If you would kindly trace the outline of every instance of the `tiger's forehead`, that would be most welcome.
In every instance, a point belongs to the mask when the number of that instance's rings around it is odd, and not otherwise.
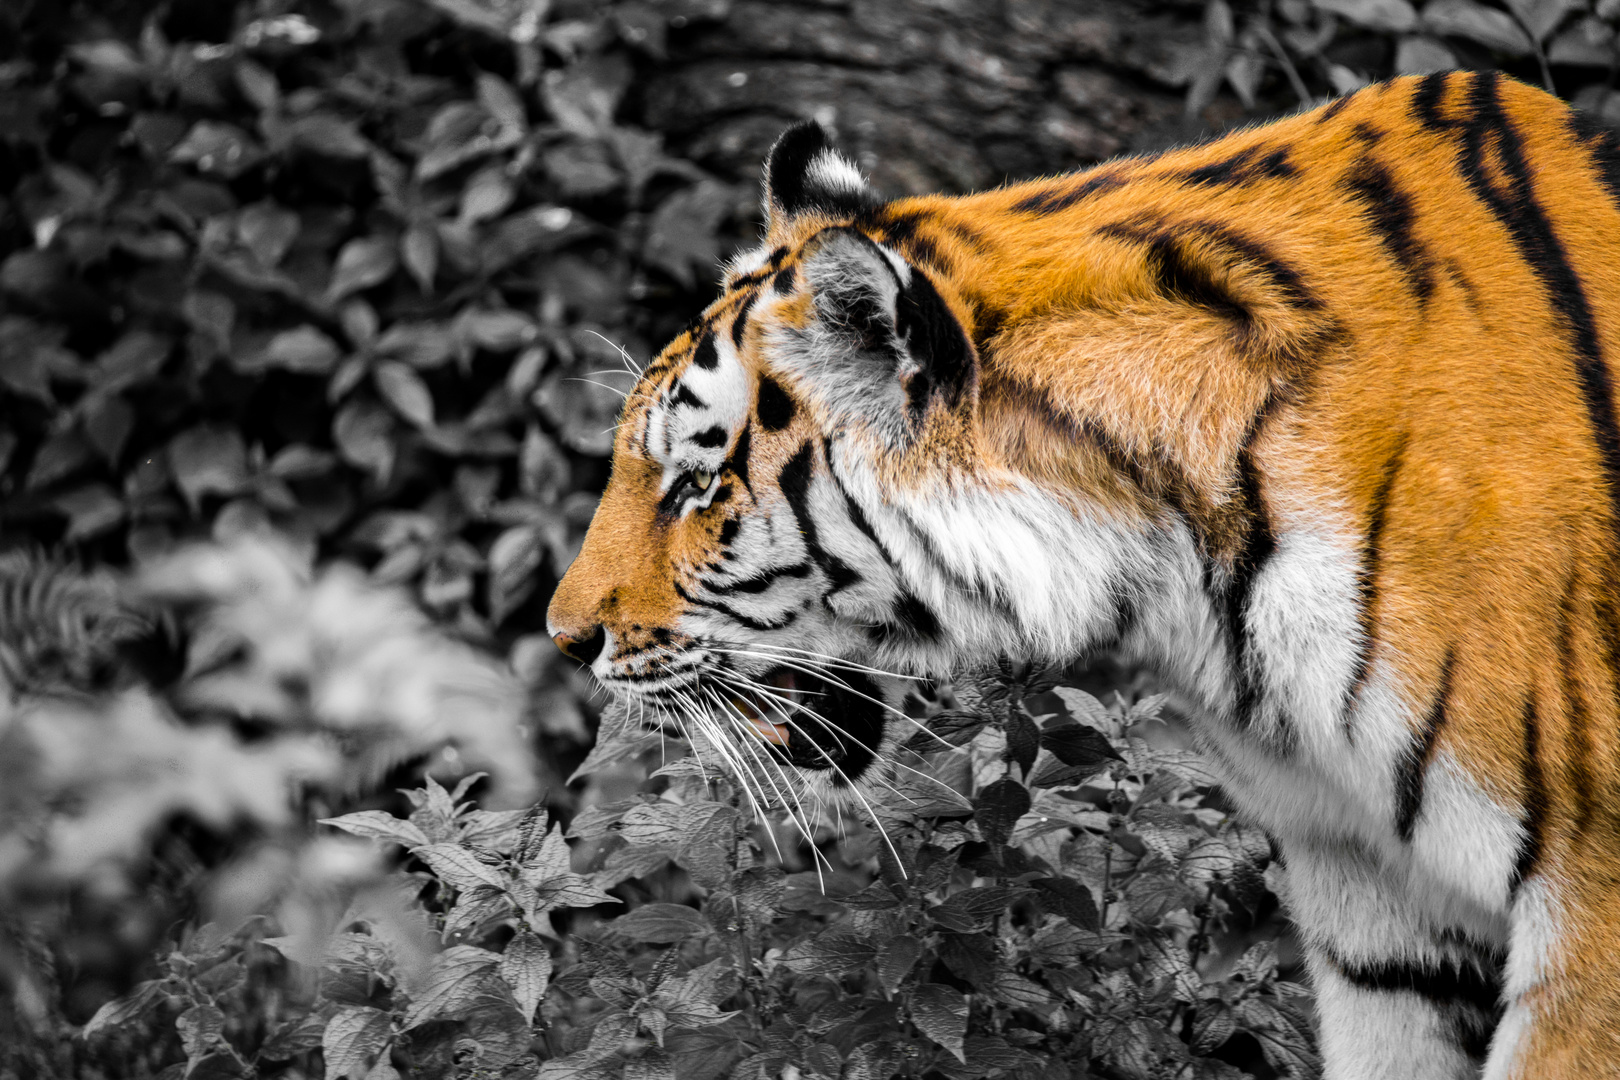
[[[637,452],[668,468],[712,468],[722,460],[732,433],[746,421],[757,376],[748,348],[754,329],[768,317],[779,316],[783,300],[794,295],[799,251],[785,246],[755,249],[737,256],[727,268],[722,295],[648,365],[630,398],[620,430],[621,450]]]

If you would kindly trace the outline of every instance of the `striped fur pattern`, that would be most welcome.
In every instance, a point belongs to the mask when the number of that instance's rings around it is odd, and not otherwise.
[[[768,162],[766,245],[732,267],[721,299],[649,365],[622,416],[611,481],[580,555],[551,602],[552,631],[610,687],[662,709],[682,699],[732,710],[728,731],[831,786],[866,792],[880,786],[899,720],[831,693],[840,671],[938,673],[999,655],[1062,659],[1109,647],[1155,664],[1198,706],[1201,741],[1244,811],[1274,834],[1286,858],[1291,903],[1317,984],[1328,1078],[1620,1076],[1620,910],[1620,446],[1613,373],[1620,356],[1620,145],[1548,95],[1489,73],[1449,73],[1380,84],[1306,114],[1186,149],[960,198],[879,199],[812,125],[787,133]],[[788,691],[704,695],[717,683]]]

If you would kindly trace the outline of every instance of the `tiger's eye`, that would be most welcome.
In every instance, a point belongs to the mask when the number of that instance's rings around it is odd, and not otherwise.
[[[696,471],[691,474],[691,478],[694,485],[703,491],[707,491],[714,479],[714,474],[706,471]]]

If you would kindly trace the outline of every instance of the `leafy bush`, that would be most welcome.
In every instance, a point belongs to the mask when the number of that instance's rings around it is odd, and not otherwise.
[[[860,96],[884,90],[872,35],[903,42],[904,82],[957,95],[877,163],[895,190],[1063,168],[1295,107],[1397,72],[1497,64],[1614,121],[1614,0],[1292,0],[973,4],[826,2],[811,10],[734,0],[15,0],[0,9],[0,509],[9,554],[0,557],[0,986],[0,1077],[822,1077],[1304,1076],[1314,1072],[1308,1008],[1266,838],[1234,821],[1149,683],[1108,666],[1068,676],[1010,670],[917,693],[907,707],[927,727],[877,816],[805,806],[758,808],[701,754],[678,758],[590,697],[540,633],[544,603],[593,510],[621,392],[643,358],[708,299],[717,260],[752,238],[759,153],[792,116],[843,111],[849,140],[898,129]],[[767,102],[762,85],[821,88]]]

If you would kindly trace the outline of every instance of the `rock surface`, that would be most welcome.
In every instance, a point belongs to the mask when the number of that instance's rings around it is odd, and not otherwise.
[[[887,195],[968,190],[1089,165],[1122,152],[1156,148],[1201,131],[1182,119],[1181,93],[1205,47],[1200,4],[1118,0],[1106,4],[1064,0],[855,0],[821,3],[754,0],[647,3],[643,50],[649,67],[633,83],[627,119],[666,134],[672,148],[725,178],[752,181],[772,140],[789,123],[810,117],[822,121]]]

